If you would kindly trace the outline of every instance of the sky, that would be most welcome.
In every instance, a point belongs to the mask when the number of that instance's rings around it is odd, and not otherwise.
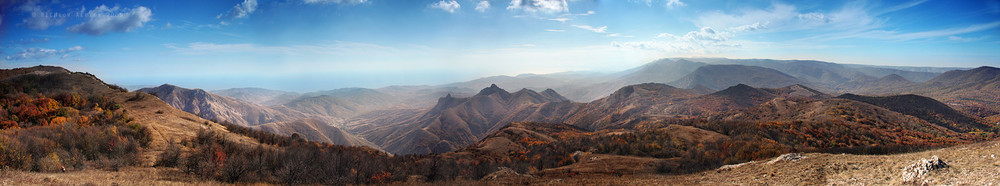
[[[0,67],[11,68],[41,65],[55,65],[91,73],[110,83],[122,85],[156,85],[167,83],[189,88],[216,89],[243,87],[258,87],[295,91],[312,91],[348,87],[379,87],[391,85],[430,85],[469,80],[484,76],[573,71],[613,72],[633,68],[656,59],[670,57],[711,57],[821,60],[835,63],[906,66],[961,67],[1000,66],[1000,0],[974,1],[917,0],[913,1],[838,1],[816,0],[793,1],[635,0],[210,0],[124,0],[120,1],[0,0]]]

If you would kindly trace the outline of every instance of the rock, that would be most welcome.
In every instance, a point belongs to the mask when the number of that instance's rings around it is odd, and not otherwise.
[[[529,175],[521,174],[507,167],[499,167],[498,170],[483,177],[481,180],[487,181],[490,180],[498,180],[508,178],[519,178],[521,177],[528,178],[532,177]]]
[[[919,178],[925,175],[931,171],[939,169],[948,168],[948,165],[944,161],[940,159],[935,155],[928,159],[922,159],[913,164],[908,166],[903,169],[902,178],[903,181],[906,182],[914,181]]]
[[[749,162],[746,162],[737,164],[725,165],[722,166],[717,169],[716,168],[717,172],[726,171],[738,168],[753,162],[753,161]]]
[[[800,154],[796,153],[787,153],[789,154],[784,154],[766,163],[769,164],[773,164],[778,162],[791,161],[797,161],[801,159],[806,158]]]
[[[579,162],[581,157],[585,156],[586,155],[591,154],[588,152],[577,151],[573,153],[572,152],[571,159],[575,162]]]

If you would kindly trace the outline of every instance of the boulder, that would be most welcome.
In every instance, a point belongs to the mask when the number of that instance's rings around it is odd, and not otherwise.
[[[913,164],[908,166],[903,169],[902,180],[905,182],[915,181],[917,179],[922,177],[927,174],[931,171],[939,169],[948,168],[948,165],[942,160],[935,155],[928,159],[922,159]]]
[[[788,154],[784,154],[766,163],[769,164],[773,164],[779,162],[793,161],[797,161],[801,159],[806,158],[800,154],[796,153],[786,153]]]

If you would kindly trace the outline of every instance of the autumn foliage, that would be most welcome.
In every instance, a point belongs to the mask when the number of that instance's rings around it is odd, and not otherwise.
[[[15,93],[0,97],[0,146],[0,167],[37,171],[76,170],[90,167],[115,170],[121,167],[140,164],[139,154],[151,140],[148,128],[138,123],[134,123],[121,106],[107,98],[98,95],[87,97],[72,93],[63,93],[51,95]]]

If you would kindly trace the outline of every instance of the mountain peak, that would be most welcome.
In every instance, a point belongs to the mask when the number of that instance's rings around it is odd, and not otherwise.
[[[897,74],[889,74],[891,75],[887,75],[879,79],[879,81],[888,81],[905,82],[910,82],[909,80]]]
[[[755,97],[765,95],[773,95],[769,92],[740,83],[739,84],[711,94],[711,95],[724,96]]]
[[[980,84],[985,82],[994,81],[1000,79],[1000,69],[994,67],[984,66],[973,69],[967,70],[954,70],[946,72],[932,79],[927,82],[936,82],[940,83],[957,85],[960,84],[975,83]]]
[[[504,97],[508,96],[510,93],[503,89],[498,87],[496,84],[491,84],[491,86],[483,89],[476,95],[486,95],[499,94]]]

